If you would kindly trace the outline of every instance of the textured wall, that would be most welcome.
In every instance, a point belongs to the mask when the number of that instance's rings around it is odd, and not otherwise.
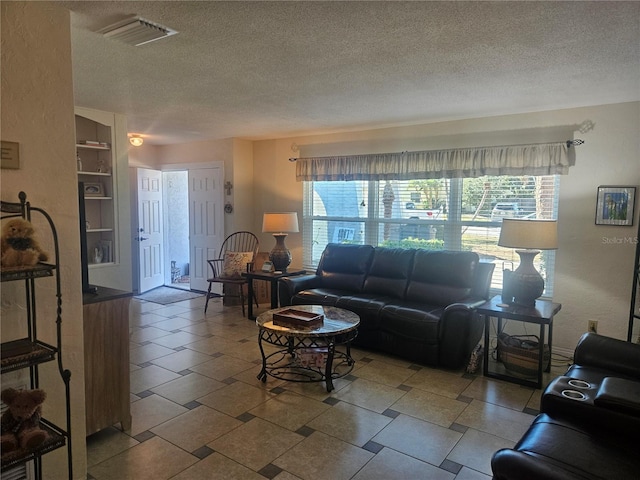
[[[225,196],[225,201],[229,200],[233,203],[235,196],[246,194],[235,186],[234,143],[233,139],[225,139],[223,140],[216,140],[163,146],[157,148],[157,160],[155,168],[160,169],[165,165],[222,162],[223,166],[224,181],[231,181],[234,185],[231,197]],[[224,226],[225,232],[232,232],[238,230],[237,225],[238,215],[235,211],[231,214],[224,214]]]
[[[17,201],[18,191],[25,190],[32,205],[44,208],[52,217],[59,235],[62,290],[63,363],[71,372],[73,453],[75,478],[86,478],[86,459],[84,405],[83,337],[76,166],[75,160],[74,107],[73,95],[69,16],[66,10],[41,2],[1,2],[1,17],[2,91],[1,134],[2,140],[19,142],[22,165],[19,170],[1,170],[1,200]],[[2,341],[17,337],[24,322],[24,295],[18,285],[4,283],[2,287]],[[37,282],[38,332],[46,341],[55,343],[55,284],[52,278]],[[63,385],[53,361],[41,368],[41,382],[49,394],[44,409],[45,416],[64,426]],[[45,477],[49,479],[66,478],[66,454],[63,448],[44,456]],[[43,243],[52,248],[43,225],[36,224]]]

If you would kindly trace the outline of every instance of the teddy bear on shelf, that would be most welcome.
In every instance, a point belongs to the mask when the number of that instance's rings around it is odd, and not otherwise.
[[[48,433],[40,427],[41,411],[43,402],[46,398],[46,392],[40,389],[28,390],[18,390],[11,388],[7,388],[0,393],[0,398],[8,407],[1,417],[1,429],[0,446],[3,456],[18,449],[32,449],[37,447],[48,438]]]
[[[4,267],[31,266],[48,259],[48,255],[40,246],[34,234],[34,229],[32,223],[22,218],[15,218],[6,222],[2,228],[1,241],[1,250],[0,265]]]

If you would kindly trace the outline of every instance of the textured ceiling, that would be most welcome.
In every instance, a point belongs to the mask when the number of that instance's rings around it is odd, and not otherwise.
[[[151,144],[165,144],[234,137],[258,139],[363,129],[640,100],[640,2],[450,2],[355,1],[225,2],[207,1],[91,2],[53,2],[71,10],[75,105],[127,114],[129,131],[143,134]],[[177,35],[135,48],[94,32],[133,13],[179,31]]]

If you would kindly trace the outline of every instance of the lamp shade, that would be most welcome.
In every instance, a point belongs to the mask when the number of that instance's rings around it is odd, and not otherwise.
[[[299,231],[297,212],[285,212],[273,213],[269,213],[264,213],[263,218],[263,225],[262,230],[263,232],[286,233],[294,233]]]
[[[511,219],[505,218],[502,222],[502,226],[498,243],[499,246],[524,249],[549,250],[558,248],[557,239],[557,221],[553,220],[539,220]]]

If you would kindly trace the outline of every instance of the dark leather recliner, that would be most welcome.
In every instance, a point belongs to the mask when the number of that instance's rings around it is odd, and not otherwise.
[[[374,247],[366,245],[329,244],[323,253],[315,274],[298,277],[289,277],[282,280],[279,287],[281,305],[319,304],[345,308],[358,314],[361,321],[354,344],[400,356],[416,363],[456,368],[468,361],[470,353],[481,338],[483,327],[473,308],[487,301],[494,265],[480,262],[477,254],[472,252],[436,251]]]
[[[633,441],[620,437],[613,432],[600,429],[593,429],[584,424],[572,422],[541,413],[513,449],[502,449],[495,453],[491,462],[494,480],[593,480],[598,479],[627,480],[638,479],[640,470],[639,445],[637,438]]]
[[[541,413],[513,449],[501,449],[492,457],[492,468],[495,479],[634,479],[640,476],[640,345],[589,333],[581,338],[575,350],[574,363],[565,374],[553,380],[543,392],[541,400]]]

